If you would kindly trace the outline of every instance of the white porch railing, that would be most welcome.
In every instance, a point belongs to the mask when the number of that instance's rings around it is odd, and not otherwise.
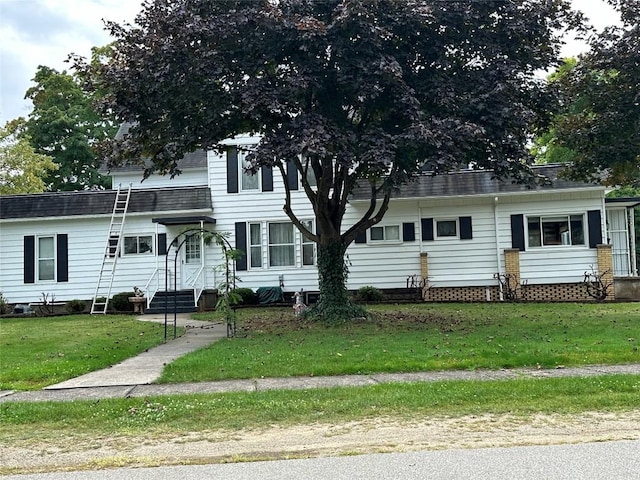
[[[205,273],[204,265],[199,268],[190,276],[186,280],[186,284],[188,288],[193,289],[194,293],[194,306],[198,307],[198,301],[204,290],[206,281],[204,273]]]
[[[173,286],[171,282],[171,278],[172,272],[170,271],[167,272],[167,282],[165,282],[164,267],[162,268],[156,267],[153,272],[149,279],[146,283],[143,291],[147,300],[147,308],[149,307],[154,297],[157,292],[165,290],[165,283],[169,286],[169,290],[173,290]]]

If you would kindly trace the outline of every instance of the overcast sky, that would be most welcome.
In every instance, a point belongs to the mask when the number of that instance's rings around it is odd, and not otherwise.
[[[45,65],[60,71],[69,68],[65,61],[69,53],[76,53],[88,57],[92,46],[103,46],[111,40],[103,28],[102,18],[122,23],[133,20],[142,2],[138,0],[0,0],[0,125],[19,116],[27,116],[32,108],[30,103],[23,98],[39,65]],[[597,28],[613,23],[615,16],[603,0],[573,0],[575,7],[586,13]],[[573,42],[565,50],[565,56],[577,55],[584,47]]]

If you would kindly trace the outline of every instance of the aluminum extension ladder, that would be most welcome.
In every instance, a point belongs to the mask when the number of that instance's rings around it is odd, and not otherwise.
[[[122,235],[131,194],[131,183],[128,188],[124,190],[119,185],[117,190],[105,247],[102,264],[100,270],[95,292],[93,299],[90,313],[93,314],[97,313],[106,314],[111,293],[117,262],[120,255],[122,242]]]

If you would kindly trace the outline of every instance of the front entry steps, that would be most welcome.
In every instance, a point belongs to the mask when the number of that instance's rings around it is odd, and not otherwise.
[[[180,290],[176,291],[170,291],[166,292],[160,291],[156,293],[149,307],[145,309],[145,314],[154,314],[165,313],[165,309],[167,313],[188,313],[197,312],[198,310],[194,302],[194,294],[193,290]]]

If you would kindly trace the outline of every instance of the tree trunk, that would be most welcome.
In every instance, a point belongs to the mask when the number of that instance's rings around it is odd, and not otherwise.
[[[311,314],[331,323],[348,321],[356,317],[366,316],[365,310],[351,302],[346,285],[348,273],[348,268],[345,261],[346,248],[341,240],[332,240],[326,243],[322,242],[318,244],[318,268],[320,297]]]

